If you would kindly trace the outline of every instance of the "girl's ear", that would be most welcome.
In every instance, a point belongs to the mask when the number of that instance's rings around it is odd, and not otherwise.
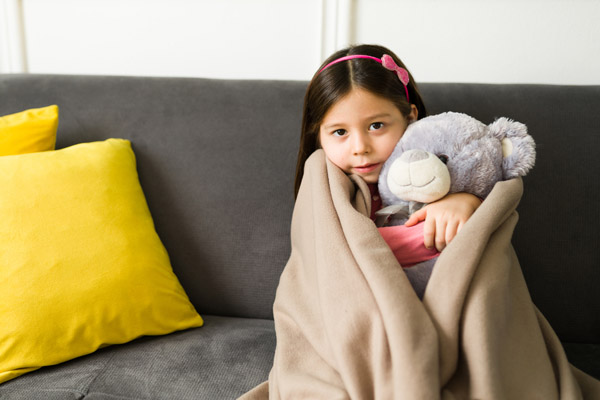
[[[407,119],[409,123],[414,122],[418,120],[418,111],[417,107],[413,104],[411,104],[411,111],[409,115],[408,114]]]

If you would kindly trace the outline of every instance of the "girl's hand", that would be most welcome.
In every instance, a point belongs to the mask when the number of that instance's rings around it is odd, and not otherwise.
[[[424,220],[424,244],[426,248],[431,249],[435,246],[438,251],[442,251],[445,247],[455,236],[469,218],[481,204],[481,200],[477,197],[468,193],[455,193],[447,195],[443,198],[435,202],[429,204],[413,214],[405,223],[406,226],[412,226]]]

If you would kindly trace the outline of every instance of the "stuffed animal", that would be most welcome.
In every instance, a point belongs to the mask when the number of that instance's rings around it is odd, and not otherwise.
[[[429,203],[440,199],[449,193],[462,192],[470,193],[483,199],[490,193],[496,182],[526,175],[535,163],[535,143],[524,124],[502,117],[487,125],[466,114],[450,112],[427,117],[410,124],[383,167],[379,179],[379,191],[384,207],[377,212],[379,226],[403,224],[412,213]],[[421,298],[435,262],[433,259],[404,269]]]

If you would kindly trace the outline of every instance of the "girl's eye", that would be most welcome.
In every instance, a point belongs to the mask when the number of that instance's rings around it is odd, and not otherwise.
[[[383,128],[384,124],[380,122],[375,122],[370,125],[370,130],[378,130],[382,128]]]
[[[341,137],[346,135],[346,130],[342,129],[338,129],[338,130],[333,131],[333,133],[332,133],[334,136]]]

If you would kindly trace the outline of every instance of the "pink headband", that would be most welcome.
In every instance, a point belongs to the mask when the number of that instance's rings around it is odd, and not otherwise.
[[[383,65],[383,67],[391,71],[395,71],[405,90],[407,101],[409,101],[409,96],[407,86],[409,82],[409,75],[407,70],[397,65],[391,56],[384,54],[379,60],[379,58],[367,55],[350,55],[343,57],[337,59],[329,63],[322,68],[318,73],[319,74],[324,70],[331,66],[340,62],[359,58],[368,59],[374,60]]]

